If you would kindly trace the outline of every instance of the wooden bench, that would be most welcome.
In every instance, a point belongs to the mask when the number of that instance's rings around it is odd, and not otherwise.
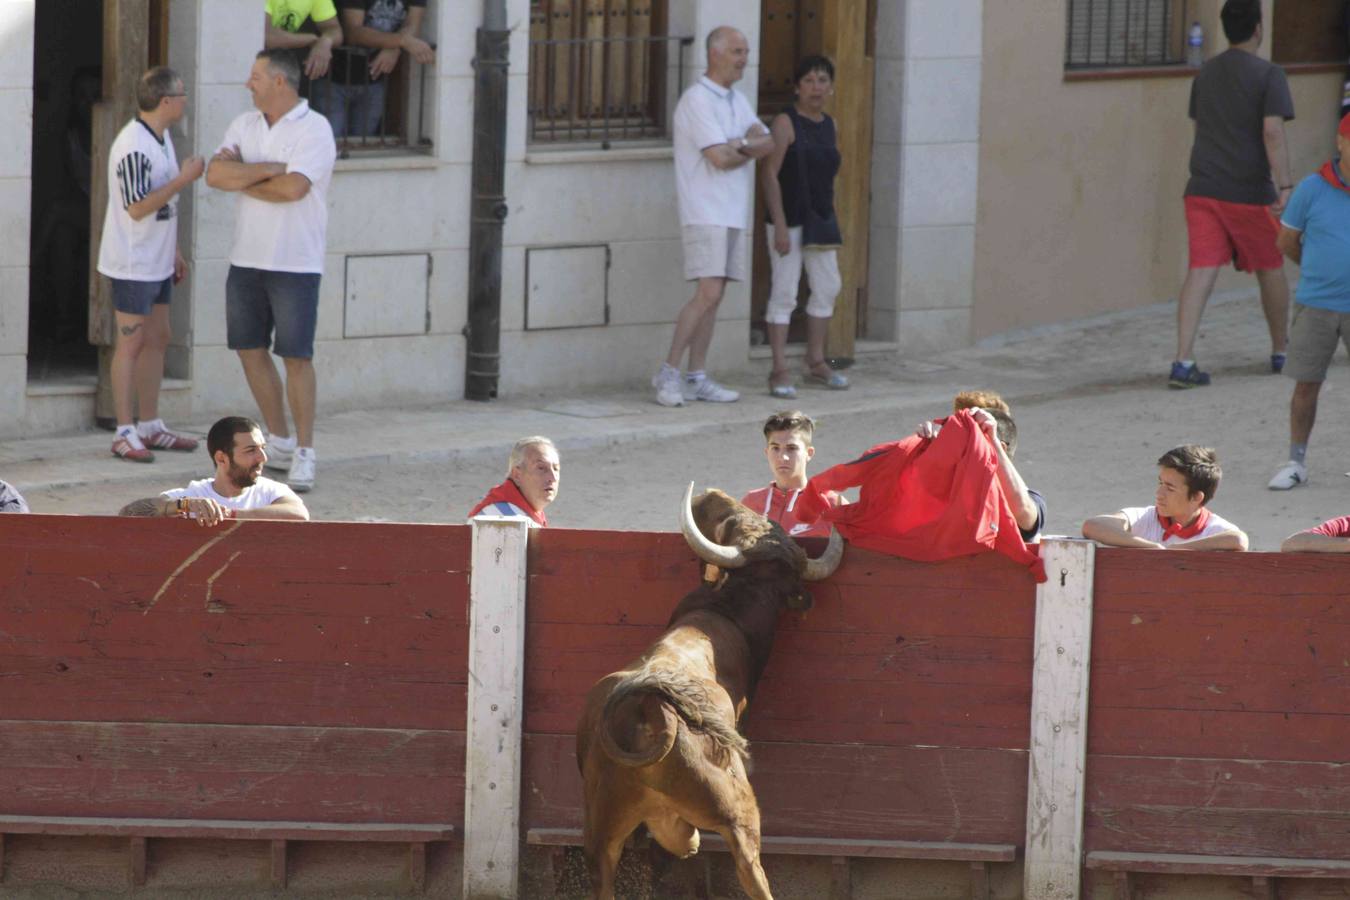
[[[764,835],[761,839],[761,853],[768,855],[826,856],[831,858],[833,866],[831,900],[847,900],[851,895],[850,858],[870,858],[963,861],[971,865],[971,900],[989,900],[989,862],[1013,862],[1017,856],[1016,845],[900,841],[890,840],[806,838]],[[553,863],[555,877],[561,869],[562,853],[567,847],[582,847],[582,830],[574,828],[534,828],[527,831],[526,844],[554,848]],[[727,852],[726,842],[717,833],[701,832],[700,851]]]
[[[1350,860],[1305,859],[1265,857],[1190,855],[1181,854],[1093,851],[1087,854],[1086,867],[1091,870],[1114,872],[1115,878],[1115,900],[1132,900],[1132,889],[1130,877],[1132,873],[1196,874],[1240,876],[1252,878],[1253,897],[1275,900],[1276,895],[1275,878],[1350,878]]]
[[[152,838],[206,838],[269,841],[271,846],[271,885],[275,890],[287,887],[287,841],[353,841],[409,844],[408,875],[414,890],[420,893],[425,887],[425,854],[427,842],[452,840],[456,829],[450,825],[364,823],[351,824],[306,822],[185,819],[101,818],[31,816],[0,816],[0,883],[4,876],[4,835],[9,834],[29,834],[75,836],[128,837],[128,881],[134,886],[144,885],[146,878],[146,844]]]

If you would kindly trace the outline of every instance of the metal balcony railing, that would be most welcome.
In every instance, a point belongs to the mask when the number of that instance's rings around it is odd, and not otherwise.
[[[420,64],[404,53],[394,70],[378,79],[371,79],[369,72],[370,61],[378,51],[371,48],[344,46],[335,49],[328,76],[314,81],[302,79],[301,92],[316,110],[324,114],[332,122],[340,158],[350,157],[354,151],[400,149],[429,152],[432,146],[426,109],[431,97],[430,82],[434,67]]]

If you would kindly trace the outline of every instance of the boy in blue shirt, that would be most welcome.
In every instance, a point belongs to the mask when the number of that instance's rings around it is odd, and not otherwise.
[[[1301,266],[1290,338],[1289,357],[1284,372],[1296,381],[1291,400],[1289,460],[1275,474],[1267,486],[1273,490],[1286,490],[1307,483],[1306,454],[1308,441],[1315,419],[1319,392],[1339,341],[1350,349],[1350,114],[1340,121],[1336,140],[1338,156],[1299,184],[1283,213],[1277,244],[1286,257]]]

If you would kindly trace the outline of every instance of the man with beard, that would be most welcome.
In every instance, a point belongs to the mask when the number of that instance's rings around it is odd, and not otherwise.
[[[207,435],[207,448],[215,467],[215,477],[192,481],[187,487],[163,492],[159,497],[133,501],[118,513],[125,516],[164,517],[175,516],[193,518],[201,527],[212,527],[227,519],[309,520],[309,513],[300,497],[287,485],[262,476],[262,468],[267,459],[266,447],[260,425],[246,417],[230,416],[217,421]]]

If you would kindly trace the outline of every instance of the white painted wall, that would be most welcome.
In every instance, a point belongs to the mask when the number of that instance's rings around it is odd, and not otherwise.
[[[8,0],[0,3],[0,121],[7,123],[0,141],[0,423],[22,424],[26,411],[25,392],[28,336],[32,126],[33,55],[35,12],[34,0]],[[0,425],[0,433],[18,433],[18,429]]]
[[[502,393],[554,388],[560,383],[579,386],[629,382],[640,391],[668,352],[675,317],[692,295],[692,286],[683,280],[680,234],[674,195],[673,165],[668,146],[586,151],[569,145],[527,146],[527,72],[529,0],[508,0],[508,21],[512,30],[506,194],[511,209],[506,225],[503,265],[502,354]],[[608,280],[609,326],[524,331],[526,253],[532,247],[603,243],[611,249]],[[706,65],[703,37],[716,25],[731,24],[745,32],[752,48],[758,45],[759,3],[730,4],[710,0],[670,0],[669,34],[696,36],[695,44],[684,51],[684,84],[693,84]],[[747,284],[731,284],[720,307],[708,368],[723,373],[744,368],[748,359],[749,290]],[[738,88],[755,104],[758,67],[753,57]],[[670,84],[675,83],[677,44],[671,48]]]
[[[503,263],[501,394],[627,382],[641,391],[668,349],[674,319],[693,291],[684,279],[669,144],[610,150],[526,147],[529,0],[508,0],[511,40],[506,187],[509,206]],[[319,382],[319,412],[378,404],[444,401],[462,396],[467,308],[469,215],[475,40],[482,4],[432,0],[428,29],[439,45],[428,110],[434,153],[339,160],[329,195],[328,253],[322,284],[315,360]],[[208,188],[203,179],[181,197],[180,242],[192,270],[176,296],[170,374],[190,378],[190,416],[198,421],[255,408],[235,355],[226,347],[224,290],[235,217],[235,196]],[[33,0],[0,0],[0,107],[11,127],[0,141],[15,146],[0,156],[0,383],[17,388],[0,392],[0,421],[31,431],[24,415],[28,246],[30,178],[31,121]],[[262,16],[240,15],[239,0],[176,0],[170,11],[170,63],[183,74],[190,98],[189,113],[174,135],[180,155],[213,153],[233,117],[252,108],[244,80],[263,39]],[[609,324],[525,331],[526,255],[529,248],[595,244],[609,249],[607,279]],[[409,265],[431,266],[423,298],[398,289],[388,299],[399,306],[397,335],[353,338],[379,319],[362,310],[360,327],[347,327],[348,258],[374,254],[405,254]],[[670,32],[697,38],[683,53],[685,86],[694,82],[705,66],[703,40],[710,28],[727,23],[744,30],[752,48],[758,48],[759,3],[726,4],[717,0],[670,0]],[[749,285],[732,284],[723,302],[708,364],[718,374],[745,368],[748,360]],[[409,304],[426,302],[425,333],[408,335]],[[739,88],[755,104],[758,66],[753,57]],[[675,91],[674,50],[670,83]]]
[[[979,152],[983,0],[905,0],[878,5],[874,136],[872,181],[873,203],[870,255],[869,337],[899,341],[903,353],[922,353],[969,344],[971,331]]]

